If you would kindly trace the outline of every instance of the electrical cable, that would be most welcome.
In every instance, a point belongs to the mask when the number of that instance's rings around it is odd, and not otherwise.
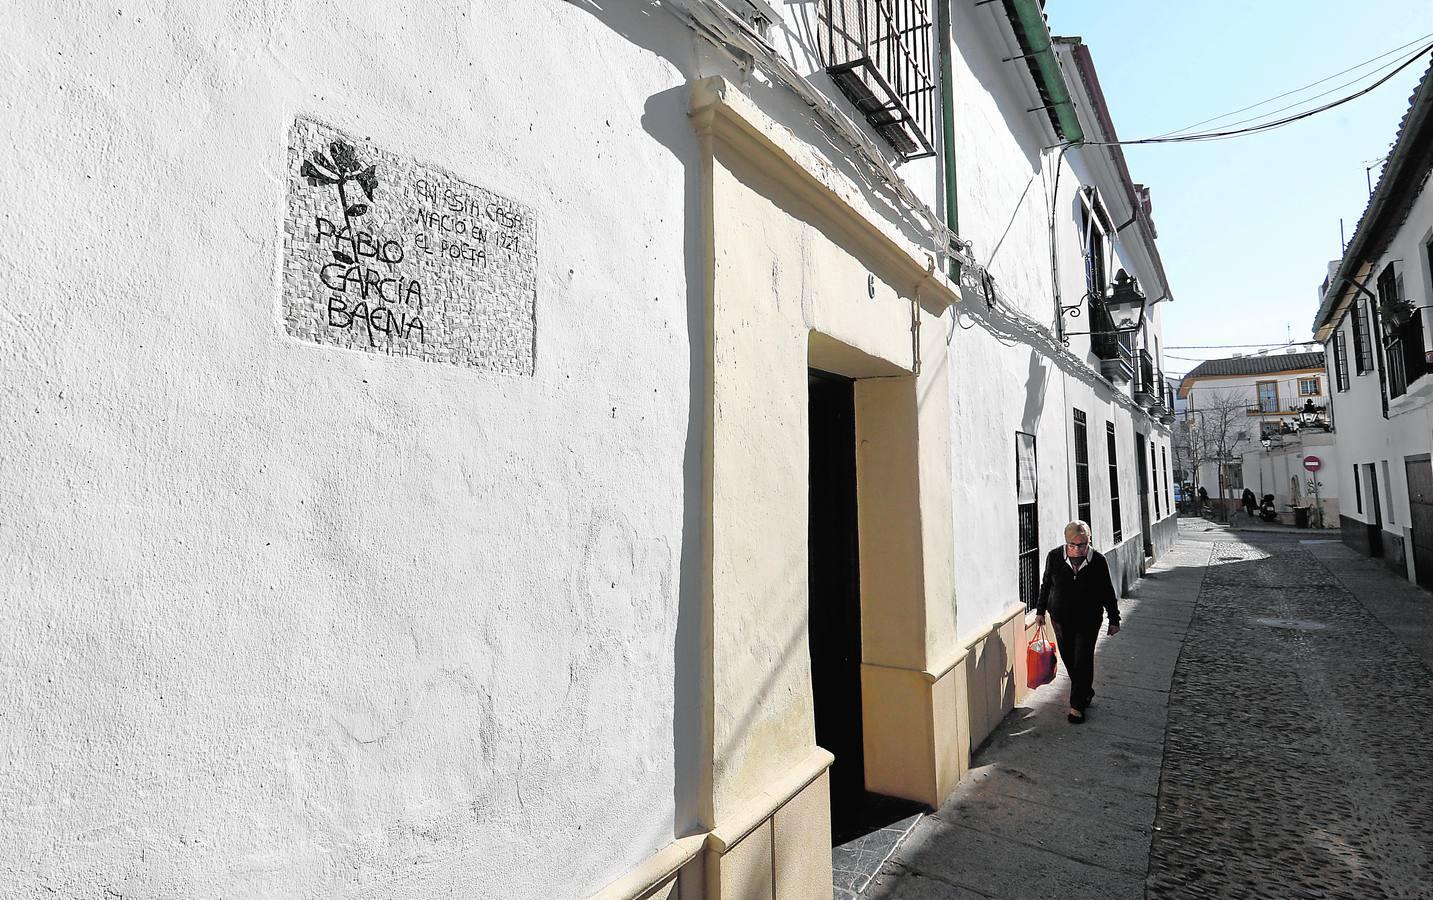
[[[1414,55],[1405,60],[1392,70],[1374,82],[1354,93],[1309,110],[1246,128],[1178,136],[1106,141],[1083,141],[1081,145],[1094,146],[1120,146],[1183,143],[1226,139],[1273,130],[1330,110],[1364,96],[1388,81],[1404,69],[1433,49],[1433,42],[1424,46]]]
[[[1380,71],[1388,66],[1394,65],[1399,61],[1395,61],[1379,66],[1371,72],[1361,74],[1319,93],[1272,110],[1224,124],[1220,128],[1231,128],[1251,122],[1292,109],[1302,105],[1329,95],[1358,83],[1373,74]]]
[[[1170,345],[1165,349],[1220,349],[1231,348],[1235,349],[1250,348],[1279,348],[1291,346],[1298,346],[1319,343],[1311,340],[1302,341],[1272,342],[1245,344],[1192,345]]]
[[[977,290],[987,297],[987,309],[970,308],[970,318],[984,325],[997,340],[1013,339],[1044,353],[1069,375],[1097,389],[1106,384],[1046,326],[1007,300],[986,266],[974,261],[969,244],[952,231],[940,217],[918,197],[867,136],[793,68],[769,42],[721,0],[661,0],[663,6],[683,19],[703,38],[733,56],[744,69],[757,63],[803,100],[820,122],[852,147],[873,176],[894,194],[904,208],[924,220],[926,234],[932,241],[934,251],[957,259],[961,264],[960,285],[965,296],[976,296]],[[1065,153],[1076,144],[1064,144],[1057,156],[1051,210],[1051,261],[1057,307],[1060,302],[1053,227],[1056,214],[1059,176]],[[1116,391],[1112,401],[1133,412],[1141,409],[1128,397]],[[1094,145],[1175,141],[1148,139],[1137,142],[1084,142]],[[1216,139],[1219,134],[1186,136],[1193,139]],[[1362,93],[1379,85],[1409,63],[1405,64]],[[1269,122],[1253,131],[1281,124]],[[1330,109],[1352,97],[1327,105]],[[1316,110],[1288,120],[1305,117]]]
[[[1178,135],[1200,126],[1239,114],[1298,93],[1342,75],[1364,67],[1371,63],[1392,55],[1433,37],[1433,33],[1429,33],[1364,61],[1297,88],[1221,115],[1215,116],[1157,136],[1164,137]]]
[[[757,63],[805,102],[824,126],[852,147],[874,177],[893,193],[903,207],[923,220],[921,229],[932,242],[932,250],[938,254],[954,257],[965,264],[970,248],[913,190],[895,170],[871,140],[825,96],[811,86],[769,42],[722,0],[662,0],[662,6],[684,20],[702,37],[726,52],[733,52],[751,63]]]

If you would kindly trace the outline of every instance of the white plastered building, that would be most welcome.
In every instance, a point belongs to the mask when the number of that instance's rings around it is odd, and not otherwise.
[[[1378,183],[1341,260],[1334,264],[1320,290],[1320,305],[1314,323],[1315,334],[1325,345],[1338,438],[1341,525],[1345,542],[1368,555],[1383,558],[1394,571],[1426,587],[1433,587],[1433,468],[1428,460],[1433,449],[1433,382],[1429,351],[1433,346],[1433,270],[1433,196],[1426,188],[1433,160],[1433,79],[1426,73],[1413,94]]]
[[[1133,183],[1118,148],[1070,145],[1115,136],[1088,51],[1076,40],[1053,43],[1034,0],[976,4],[898,0],[911,17],[895,36],[914,67],[899,97],[870,51],[889,36],[844,34],[828,3],[495,1],[470,9],[360,3],[12,7],[1,13],[12,72],[0,85],[8,120],[0,260],[13,277],[0,342],[8,414],[0,425],[7,765],[0,777],[0,894],[173,897],[830,897],[833,825],[865,791],[937,806],[966,774],[971,753],[1025,694],[1023,650],[1039,561],[1071,518],[1088,518],[1123,591],[1175,538],[1160,325],[1169,298],[1146,190]],[[1148,300],[1139,329],[1115,336],[1105,307],[1117,289]]]
[[[1332,468],[1335,422],[1331,413],[1323,355],[1315,344],[1203,361],[1183,377],[1178,388],[1180,429],[1187,429],[1194,465],[1193,489],[1204,488],[1210,497],[1237,502],[1247,487],[1259,498],[1272,493],[1277,510],[1292,522],[1295,508],[1319,507],[1328,523],[1337,522],[1337,482],[1325,473],[1316,478],[1304,469],[1304,458],[1312,454],[1324,465]]]

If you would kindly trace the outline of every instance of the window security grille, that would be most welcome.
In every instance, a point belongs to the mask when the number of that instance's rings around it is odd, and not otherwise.
[[[1332,340],[1334,363],[1335,382],[1336,390],[1343,392],[1349,391],[1349,381],[1343,331],[1335,331]]]
[[[1035,465],[1035,436],[1024,431],[1015,431],[1015,494],[1016,512],[1020,525],[1020,548],[1016,558],[1020,584],[1020,598],[1028,610],[1036,604],[1040,587],[1040,547],[1039,480]]]
[[[1113,543],[1117,543],[1122,540],[1121,515],[1119,496],[1119,477],[1115,428],[1113,422],[1107,422],[1107,437],[1108,471],[1110,487]]]
[[[1373,370],[1373,358],[1371,342],[1371,330],[1369,322],[1369,312],[1366,300],[1361,299],[1356,302],[1355,310],[1350,317],[1352,323],[1356,373],[1364,374]]]
[[[1018,573],[1020,596],[1027,609],[1035,608],[1038,601],[1039,579],[1038,517],[1036,503],[1027,503],[1018,505],[1019,529]]]
[[[935,103],[935,85],[932,75],[932,27],[927,0],[821,0],[822,26],[825,30],[826,69],[837,86],[904,161],[935,155],[932,143]]]
[[[1018,530],[1018,580],[1021,599],[1027,609],[1035,607],[1038,599],[1039,575],[1038,516],[1038,485],[1035,436],[1027,433],[1016,432],[1016,474]]]
[[[1165,502],[1166,509],[1172,512],[1174,509],[1174,500],[1170,484],[1168,453],[1167,447],[1162,446],[1160,447],[1163,466]]]
[[[1089,456],[1087,430],[1087,418],[1085,412],[1074,408],[1073,413],[1075,468],[1077,499],[1076,518],[1090,525],[1093,533],[1089,465]]]

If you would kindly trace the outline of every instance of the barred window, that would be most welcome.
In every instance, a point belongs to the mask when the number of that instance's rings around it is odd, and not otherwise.
[[[1336,390],[1342,392],[1349,391],[1349,382],[1343,332],[1339,330],[1333,334],[1332,341]]]
[[[1089,466],[1089,456],[1087,432],[1087,418],[1085,412],[1078,409],[1073,409],[1075,471],[1077,498],[1076,518],[1093,526],[1091,511],[1091,496]]]
[[[1117,543],[1122,540],[1121,513],[1119,494],[1119,476],[1117,454],[1115,426],[1112,422],[1107,422],[1107,449],[1109,482],[1110,486],[1112,526],[1113,542]]]
[[[1352,327],[1355,356],[1355,366],[1357,374],[1364,374],[1373,370],[1374,366],[1368,305],[1366,299],[1357,299],[1350,319]]]
[[[826,68],[834,82],[878,134],[887,141],[903,160],[934,156],[931,137],[937,124],[933,50],[934,31],[927,0],[823,0],[819,8]]]
[[[1038,599],[1039,579],[1038,509],[1038,482],[1036,466],[1036,440],[1033,434],[1016,432],[1016,479],[1017,489],[1018,549],[1017,560],[1020,597],[1027,609],[1034,607]]]
[[[1172,492],[1170,487],[1169,468],[1168,451],[1167,447],[1161,446],[1161,454],[1163,465],[1164,484],[1166,499],[1166,509],[1172,512],[1174,509],[1174,501]]]

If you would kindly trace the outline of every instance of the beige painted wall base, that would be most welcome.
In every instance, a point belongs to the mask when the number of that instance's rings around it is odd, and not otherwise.
[[[816,747],[806,758],[711,831],[680,838],[594,896],[596,900],[802,900],[832,897],[832,861],[830,831],[830,800],[828,770],[833,760],[831,753]]]
[[[937,666],[918,670],[868,664],[862,665],[863,726],[867,789],[938,807],[968,771],[971,753],[997,726],[1023,696],[1024,679],[1025,612],[1022,604],[1013,604],[991,628],[966,642]]]
[[[938,807],[968,772],[972,753],[1027,695],[1024,648],[1035,629],[1022,604],[1014,604],[987,630],[968,640],[935,669],[911,670],[866,664],[862,668],[864,751],[879,763],[868,767],[867,788]],[[809,756],[709,832],[680,839],[596,896],[602,900],[764,900],[832,897],[829,782],[827,769],[834,758],[817,747]]]

